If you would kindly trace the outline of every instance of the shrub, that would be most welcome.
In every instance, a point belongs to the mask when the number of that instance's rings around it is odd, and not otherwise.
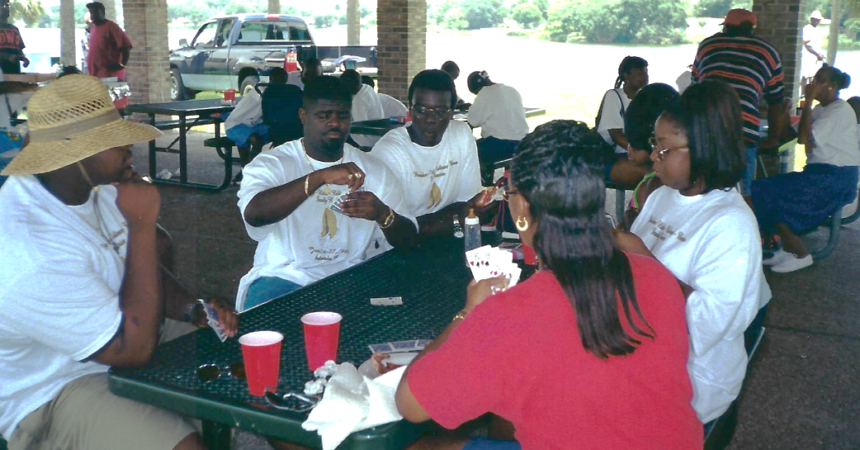
[[[466,20],[462,10],[458,8],[450,9],[445,13],[444,19],[444,23],[446,28],[454,30],[464,30],[469,28],[469,22]]]
[[[685,5],[683,1],[666,2],[662,0],[562,0],[554,5],[550,12],[546,28],[548,36],[553,41],[566,42],[571,33],[578,32],[590,43],[627,43],[660,44],[681,43],[684,38],[683,32],[687,27]]]
[[[530,3],[525,3],[517,6],[513,9],[512,18],[524,28],[533,28],[540,24],[543,19],[541,12],[538,7]]]
[[[472,30],[476,29],[494,27],[502,23],[507,15],[501,0],[465,0],[460,4],[460,8],[466,21],[468,21],[468,29]]]

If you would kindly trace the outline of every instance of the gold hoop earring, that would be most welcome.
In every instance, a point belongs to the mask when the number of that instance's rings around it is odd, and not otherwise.
[[[529,228],[529,224],[527,220],[524,216],[520,216],[517,220],[515,224],[515,228],[516,227],[518,231],[524,232],[525,231]]]

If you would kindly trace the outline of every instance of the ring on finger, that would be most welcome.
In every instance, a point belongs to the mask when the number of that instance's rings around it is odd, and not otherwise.
[[[358,179],[362,178],[362,174],[360,173],[356,173],[355,176],[356,179]]]
[[[349,174],[347,178],[350,180],[351,180],[355,177],[354,176],[353,174]]]

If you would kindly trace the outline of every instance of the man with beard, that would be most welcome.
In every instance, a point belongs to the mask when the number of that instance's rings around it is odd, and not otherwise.
[[[388,132],[374,147],[370,154],[383,162],[399,177],[400,183],[406,191],[407,212],[417,218],[422,236],[452,234],[454,218],[464,219],[472,208],[479,214],[488,208],[488,196],[480,193],[481,183],[476,142],[469,125],[460,121],[453,121],[453,111],[457,97],[453,78],[441,70],[425,70],[416,75],[411,84],[408,93],[412,122],[410,126],[398,128]]]
[[[250,237],[259,242],[251,271],[241,279],[237,299],[237,309],[243,310],[276,298],[359,263],[390,248],[411,243],[416,233],[417,223],[408,210],[395,176],[382,164],[345,142],[349,133],[352,96],[346,87],[336,78],[324,76],[312,80],[306,85],[299,115],[303,125],[304,137],[261,154],[245,167],[238,205]]]

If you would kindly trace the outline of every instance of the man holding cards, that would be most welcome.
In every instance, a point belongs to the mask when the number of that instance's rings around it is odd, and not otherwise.
[[[8,441],[9,450],[40,448],[123,449],[193,449],[205,447],[193,427],[174,413],[115,396],[109,391],[106,373],[109,368],[146,365],[155,350],[164,315],[177,319],[202,309],[196,300],[168,274],[159,274],[156,222],[161,205],[158,191],[132,173],[130,144],[151,141],[162,134],[154,128],[121,119],[100,79],[82,75],[70,75],[53,82],[37,92],[28,103],[30,142],[1,174],[10,176],[0,191],[0,378],[0,432]],[[234,335],[239,321],[231,307],[216,301],[213,306],[225,335]],[[177,328],[176,322],[164,321],[164,328]]]
[[[492,192],[488,191],[482,192],[476,141],[469,126],[465,122],[452,121],[454,107],[457,100],[456,89],[452,78],[445,72],[438,70],[423,70],[413,79],[408,92],[411,113],[413,120],[410,126],[397,128],[389,132],[374,146],[371,155],[386,164],[396,175],[406,193],[407,211],[418,219],[420,234],[426,236],[453,233],[453,216],[463,219],[468,215],[469,209],[479,210],[488,206]]]
[[[252,270],[241,279],[237,298],[237,308],[244,310],[273,299],[359,263],[394,246],[409,244],[417,234],[417,223],[410,214],[396,177],[383,164],[345,143],[350,129],[351,92],[337,79],[330,76],[312,79],[305,87],[300,117],[304,128],[304,138],[290,142],[260,155],[244,169],[244,179],[238,194],[238,205],[250,237],[259,242]]]

